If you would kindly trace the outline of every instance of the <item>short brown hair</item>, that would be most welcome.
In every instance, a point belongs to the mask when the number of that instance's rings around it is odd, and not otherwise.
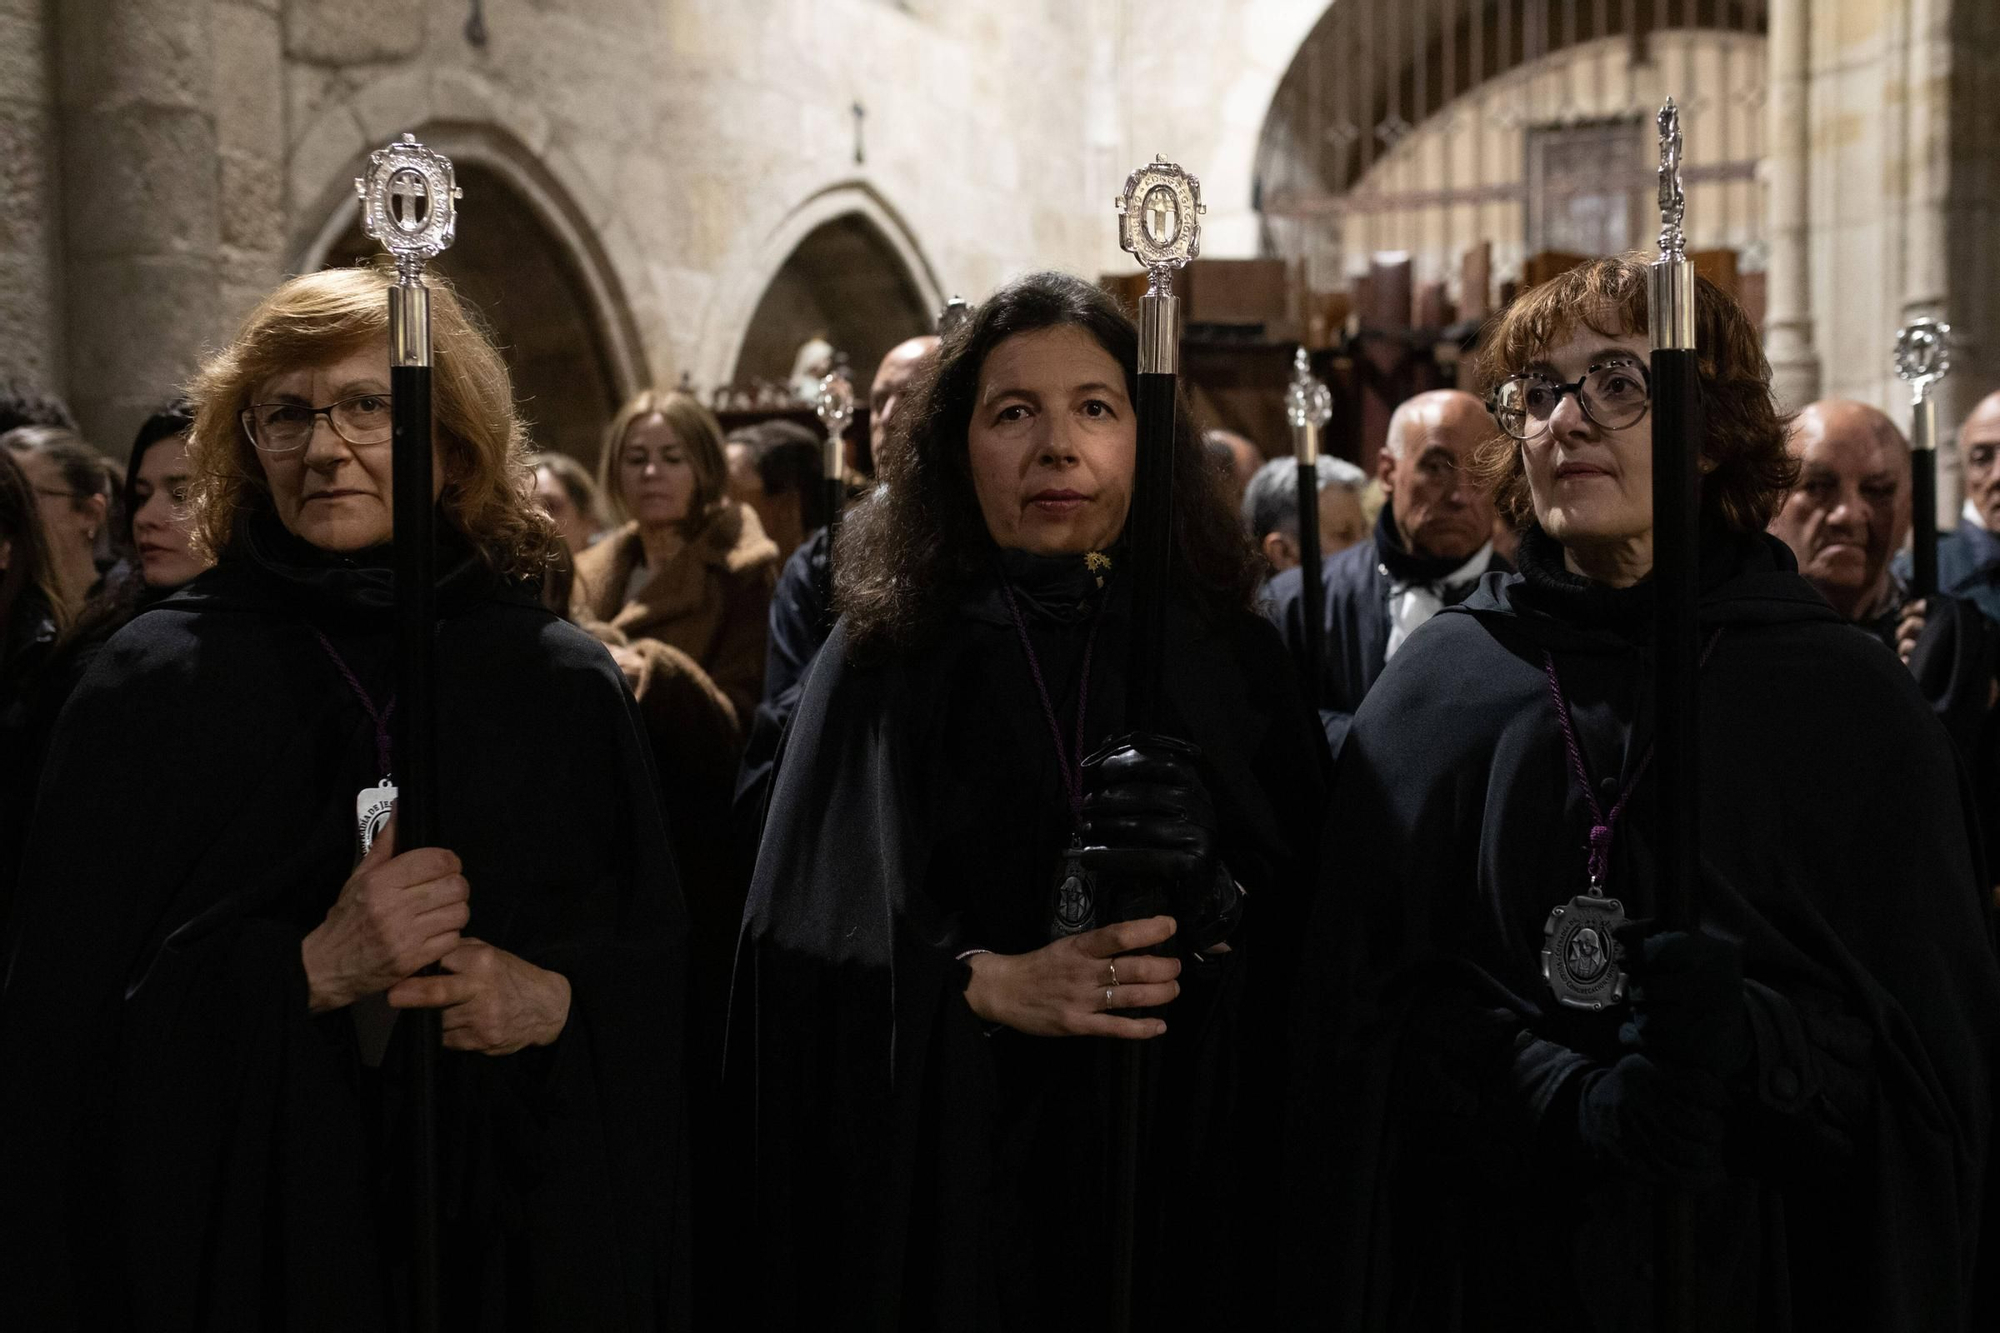
[[[722,428],[714,415],[686,392],[645,389],[628,400],[608,427],[599,464],[599,491],[604,503],[619,523],[630,518],[623,491],[620,452],[632,424],[654,415],[659,415],[687,454],[695,476],[695,490],[686,524],[689,535],[705,527],[727,500],[727,468]]]
[[[1696,339],[1704,414],[1702,520],[1741,533],[1763,532],[1797,479],[1798,468],[1786,445],[1790,418],[1779,412],[1770,390],[1771,373],[1757,330],[1736,301],[1704,278],[1696,278]],[[1484,395],[1570,337],[1579,326],[1606,337],[1624,337],[1648,331],[1648,261],[1631,254],[1600,259],[1571,270],[1520,295],[1491,332],[1478,359],[1478,389]],[[1520,443],[1497,430],[1475,453],[1472,471],[1493,491],[1500,514],[1519,528],[1534,520]]]
[[[268,484],[240,419],[258,385],[288,370],[329,362],[388,337],[387,291],[395,275],[385,265],[324,270],[290,279],[257,305],[231,343],[202,366],[187,390],[195,413],[189,446],[193,545],[210,558],[226,549],[241,518],[272,507]],[[435,273],[426,279],[430,291],[433,409],[445,482],[441,504],[448,519],[494,569],[513,578],[540,578],[559,542],[552,522],[535,502],[524,428],[516,412],[508,369],[473,311],[460,302],[449,283]]]

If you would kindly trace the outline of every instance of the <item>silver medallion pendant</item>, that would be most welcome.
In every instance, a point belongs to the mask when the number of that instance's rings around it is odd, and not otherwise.
[[[1051,939],[1083,933],[1097,926],[1098,886],[1094,875],[1081,863],[1079,844],[1072,843],[1059,864],[1054,878],[1050,925]]]
[[[1627,923],[1620,901],[1594,891],[1553,909],[1544,926],[1545,946],[1541,954],[1543,977],[1557,1001],[1568,1008],[1597,1012],[1625,1002],[1627,977],[1619,964],[1623,951],[1614,934]]]
[[[361,857],[367,857],[375,838],[387,824],[393,812],[398,790],[389,778],[384,778],[378,785],[362,789],[356,796],[356,828]]]

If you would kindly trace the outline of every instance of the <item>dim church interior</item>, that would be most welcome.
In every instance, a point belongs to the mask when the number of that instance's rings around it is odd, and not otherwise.
[[[1366,464],[1402,396],[1462,378],[1481,323],[1522,288],[1587,255],[1652,245],[1650,111],[1671,93],[1686,113],[1691,241],[1704,267],[1763,321],[1781,396],[1795,405],[1825,391],[1908,412],[1889,365],[1894,328],[1912,314],[1939,313],[1957,329],[1958,363],[1939,416],[1948,425],[1999,382],[2000,279],[2000,104],[1978,94],[2000,71],[2000,6],[1972,0],[1220,0],[1198,3],[827,0],[720,5],[678,0],[74,0],[0,0],[0,148],[0,372],[61,390],[110,453],[281,274],[366,256],[349,183],[368,151],[407,129],[455,158],[466,193],[458,242],[442,263],[499,332],[539,444],[590,459],[619,399],[645,384],[688,385],[736,420],[782,410],[804,346],[821,340],[866,376],[884,349],[930,326],[947,296],[977,297],[1014,273],[1051,266],[1131,284],[1109,203],[1129,169],[1158,151],[1200,175],[1208,208],[1204,255],[1184,281],[1190,385],[1204,413],[1275,450],[1293,349],[1303,343],[1337,394],[1329,447]]]

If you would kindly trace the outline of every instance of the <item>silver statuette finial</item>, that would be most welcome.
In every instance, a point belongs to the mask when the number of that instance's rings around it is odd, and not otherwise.
[[[1658,196],[1662,226],[1659,239],[1660,259],[1666,262],[1686,261],[1686,240],[1683,230],[1686,202],[1682,173],[1683,145],[1679,108],[1670,97],[1657,116],[1660,140],[1660,164],[1658,170]]]
[[[852,386],[845,372],[837,369],[821,379],[816,396],[815,411],[826,431],[827,437],[824,447],[824,476],[829,479],[840,479],[845,467],[843,437],[855,414],[855,402]]]
[[[1897,333],[1894,356],[1897,375],[1911,386],[1912,403],[1920,405],[1926,400],[1934,386],[1949,373],[1951,325],[1926,317],[1913,320]]]
[[[393,255],[402,282],[407,285],[419,282],[424,266],[454,242],[457,217],[456,203],[462,196],[451,160],[419,143],[412,134],[404,133],[399,141],[370,154],[367,169],[354,183],[361,202],[364,231]]]
[[[1294,372],[1285,399],[1287,420],[1295,431],[1310,426],[1322,429],[1332,417],[1332,396],[1328,387],[1311,373],[1308,351],[1302,346],[1295,351]]]

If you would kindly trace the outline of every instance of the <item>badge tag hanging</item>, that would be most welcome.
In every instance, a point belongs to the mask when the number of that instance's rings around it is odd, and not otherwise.
[[[368,855],[376,837],[388,823],[393,813],[398,790],[390,778],[384,777],[379,784],[361,789],[356,795],[356,830],[360,855],[363,859]]]
[[[1541,973],[1557,1001],[1566,1007],[1596,1012],[1625,1002],[1628,978],[1620,964],[1624,952],[1615,935],[1628,922],[1619,900],[1605,897],[1595,881],[1589,892],[1553,909],[1544,926],[1545,946],[1541,953]]]
[[[1048,930],[1052,939],[1081,933],[1097,928],[1097,878],[1081,862],[1081,838],[1073,838],[1055,874],[1052,898],[1052,915]]]

